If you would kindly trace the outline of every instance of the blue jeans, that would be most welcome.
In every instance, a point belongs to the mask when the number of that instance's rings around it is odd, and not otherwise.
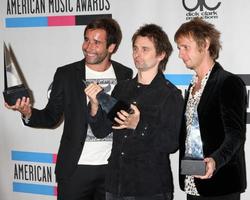
[[[114,194],[106,192],[106,200],[172,200],[173,196],[173,194],[171,193],[159,194],[147,196],[118,196]]]

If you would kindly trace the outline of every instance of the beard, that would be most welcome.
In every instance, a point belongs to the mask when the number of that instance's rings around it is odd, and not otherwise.
[[[83,53],[84,53],[86,63],[89,64],[99,64],[103,62],[108,56],[109,58],[109,53],[107,52],[105,52],[101,54],[96,53],[92,53],[92,55],[91,56],[87,55],[90,54],[84,51]],[[95,56],[92,56],[93,55]]]
[[[145,62],[141,63],[135,62],[135,67],[139,70],[143,72],[143,71],[147,71],[149,69],[153,68],[157,65],[158,67],[158,64],[153,62],[151,64],[150,62],[148,63]]]

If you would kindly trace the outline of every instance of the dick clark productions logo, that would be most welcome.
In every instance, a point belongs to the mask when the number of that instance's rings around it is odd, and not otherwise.
[[[184,7],[187,11],[192,12],[198,9],[199,7],[201,12],[202,11],[203,11],[204,6],[207,10],[211,11],[215,10],[220,6],[221,2],[218,2],[217,5],[212,6],[208,6],[205,0],[196,0],[197,2],[197,4],[193,6],[192,7],[187,5],[186,2],[186,0],[182,0],[183,5]]]

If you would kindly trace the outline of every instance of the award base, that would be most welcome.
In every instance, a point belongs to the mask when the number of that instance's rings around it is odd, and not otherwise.
[[[205,175],[206,170],[205,167],[205,162],[202,160],[185,159],[184,159],[182,160],[181,161],[181,168],[180,173],[183,175]]]
[[[17,99],[24,97],[30,97],[28,89],[22,84],[18,85],[15,86],[11,87],[10,87],[4,90],[3,94],[5,102],[9,105],[11,106],[16,104]]]

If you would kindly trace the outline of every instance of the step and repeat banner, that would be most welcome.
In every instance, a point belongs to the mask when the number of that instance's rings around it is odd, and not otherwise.
[[[83,32],[86,24],[95,17],[106,16],[116,19],[120,24],[123,34],[123,40],[113,59],[131,67],[136,72],[133,62],[131,39],[134,32],[142,25],[148,23],[155,23],[161,26],[168,34],[174,48],[165,72],[167,77],[184,92],[192,78],[192,71],[187,70],[182,62],[178,57],[178,52],[173,39],[174,33],[181,24],[197,16],[202,17],[215,25],[221,31],[222,49],[219,60],[224,68],[241,76],[247,86],[249,101],[250,77],[249,61],[250,45],[250,2],[246,0],[235,1],[231,0],[1,0],[0,7],[1,20],[0,25],[0,89],[4,90],[4,43],[11,55],[13,61],[21,71],[28,85],[32,91],[34,99],[34,107],[43,108],[47,102],[53,77],[57,67],[83,59],[81,47],[83,40]],[[58,148],[63,127],[63,123],[55,129],[36,129],[23,126],[20,114],[6,109],[2,95],[0,95],[1,102],[0,111],[0,194],[0,200],[32,200],[36,199],[47,200],[55,200],[57,185],[55,181],[54,171]],[[179,189],[178,180],[178,152],[171,156],[172,168],[174,176],[175,192],[175,200],[185,199],[185,194]],[[246,149],[247,168],[248,182],[250,179],[250,156],[249,125],[248,126]],[[241,199],[246,200],[250,198],[250,192],[248,188]],[[248,123],[250,123],[250,118],[248,113]]]

